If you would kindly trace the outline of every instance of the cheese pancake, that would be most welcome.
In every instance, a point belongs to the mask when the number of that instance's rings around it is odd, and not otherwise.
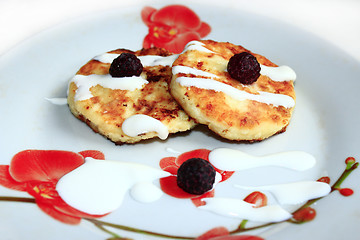
[[[290,121],[295,104],[295,94],[293,82],[296,76],[293,70],[286,66],[278,66],[263,56],[251,52],[243,47],[226,42],[217,42],[210,40],[191,41],[173,64],[173,76],[170,86],[171,94],[189,115],[199,123],[204,124],[215,133],[229,140],[246,141],[260,141],[278,133],[284,132]],[[244,84],[231,77],[227,70],[228,61],[232,56],[244,52],[250,53],[255,57],[261,68],[260,75],[254,83]]]
[[[189,130],[195,126],[195,122],[186,114],[169,93],[168,88],[168,83],[171,78],[171,64],[178,55],[173,55],[164,49],[156,48],[139,50],[135,52],[124,49],[119,49],[97,56],[89,61],[81,68],[70,82],[68,94],[68,104],[71,111],[77,118],[88,124],[94,131],[103,135],[117,144],[126,143],[134,143],[146,139],[157,137],[165,139],[168,134],[185,131]],[[113,60],[122,53],[130,53],[136,55],[141,61],[143,68],[140,76],[126,77],[112,77],[109,73],[109,69]]]

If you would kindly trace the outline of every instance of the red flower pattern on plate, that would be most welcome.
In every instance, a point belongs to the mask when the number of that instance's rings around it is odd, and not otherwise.
[[[144,48],[157,47],[165,48],[171,52],[176,53],[181,53],[187,43],[193,40],[198,40],[204,37],[210,33],[211,27],[206,23],[201,21],[197,14],[186,6],[180,5],[169,5],[158,10],[152,7],[147,6],[142,9],[141,15],[143,22],[149,27],[148,35],[144,38],[143,45]]]
[[[257,237],[258,236],[244,235],[230,235],[230,233],[227,228],[223,227],[216,227],[206,232],[200,236],[195,239],[198,240],[263,240],[263,238]]]
[[[257,208],[262,207],[267,205],[267,199],[266,195],[261,192],[257,191],[254,191],[246,197],[245,196],[244,201],[255,205],[253,207]]]
[[[181,164],[187,160],[193,158],[201,158],[209,162],[208,156],[211,151],[206,149],[198,149],[192,151],[186,152],[182,154],[177,157],[166,157],[160,160],[159,164],[161,169],[170,173],[174,175],[164,178],[160,179],[160,185],[162,190],[169,195],[174,197],[181,198],[187,198],[191,199],[195,206],[200,206],[206,204],[201,200],[204,198],[214,197],[214,189],[205,193],[201,195],[194,195],[186,192],[180,188],[177,184],[177,176],[176,178],[177,171]],[[234,173],[231,171],[224,171],[214,168],[220,175],[221,173],[222,178],[221,182],[226,180]]]
[[[90,150],[77,153],[68,151],[52,150],[26,150],[16,154],[12,159],[10,165],[0,165],[0,185],[15,190],[26,192],[35,198],[35,202],[42,211],[59,221],[69,224],[79,224],[82,218],[97,218],[105,215],[90,215],[73,208],[64,202],[56,191],[56,185],[59,179],[66,174],[80,166],[85,162],[85,157],[91,157],[96,159],[103,160],[104,156],[100,151]]]

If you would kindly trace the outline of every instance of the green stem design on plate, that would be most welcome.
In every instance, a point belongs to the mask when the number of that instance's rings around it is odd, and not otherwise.
[[[193,239],[193,238],[178,236],[169,235],[165,234],[157,233],[149,231],[139,229],[121,225],[110,223],[102,221],[95,219],[90,219],[86,218],[84,219],[90,222],[99,227],[100,226],[104,227],[105,226],[115,228],[121,230],[137,233],[142,234],[149,235],[166,238],[173,239]]]
[[[112,232],[104,227],[103,224],[100,224],[95,222],[89,221],[91,222],[98,228],[103,231],[111,235],[112,235],[112,237],[106,240],[126,240],[127,238],[120,237],[120,236],[115,233]]]
[[[107,239],[110,240],[130,240],[129,238],[121,237],[113,232],[104,227],[109,227],[125,231],[141,234],[155,236],[170,239],[196,239],[191,237],[176,236],[164,234],[143,230],[122,225],[115,224],[102,221],[96,219],[92,219],[84,218],[84,220],[88,221],[101,230],[113,236]],[[341,185],[348,176],[358,167],[359,163],[357,162],[351,162],[347,164],[346,168],[334,184],[332,185],[330,193],[341,188]],[[236,229],[230,232],[230,234],[235,234],[262,228],[281,223],[281,222],[272,223],[268,223],[260,225],[253,227],[246,227],[248,220],[243,220]],[[20,197],[0,196],[0,201],[18,202],[31,203],[35,203],[35,199],[32,198]],[[313,199],[308,201],[294,212],[304,209],[310,206],[324,197]],[[282,222],[286,222],[298,224],[304,222],[300,222],[290,219]]]
[[[18,202],[31,203],[35,203],[35,199],[34,198],[20,197],[14,197],[4,196],[0,196],[0,201],[5,201]]]

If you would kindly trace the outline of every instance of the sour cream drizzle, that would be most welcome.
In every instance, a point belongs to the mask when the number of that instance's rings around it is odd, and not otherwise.
[[[215,74],[213,74],[209,72],[203,71],[198,69],[185,66],[177,65],[172,68],[172,74],[175,75],[180,73],[187,74],[192,74],[198,76],[214,78],[218,78],[220,77]]]
[[[273,166],[279,167],[288,168],[293,170],[302,171],[312,168],[316,162],[315,158],[311,155],[305,152],[299,151],[294,151],[284,152],[273,154],[261,156],[254,156],[250,155],[238,150],[225,148],[217,148],[210,152],[209,157],[209,161],[217,168],[227,171],[237,171],[260,167]]]
[[[281,94],[276,94],[260,91],[259,94],[251,94],[245,91],[239,90],[229,85],[217,81],[213,79],[220,78],[220,76],[194,68],[179,65],[173,67],[172,71],[174,75],[181,73],[204,77],[208,77],[209,78],[186,77],[178,77],[176,81],[183,86],[190,87],[195,87],[212,90],[220,92],[223,92],[231,97],[240,101],[247,100],[252,100],[276,106],[283,106],[287,108],[291,108],[296,104],[293,98],[289,96]],[[269,77],[274,81],[288,81],[296,79],[296,74],[289,66],[271,67],[260,65],[261,69],[260,73]],[[192,41],[187,44],[183,52],[194,50],[204,52],[216,53],[206,48],[203,43],[196,41]]]
[[[122,129],[125,134],[131,137],[135,137],[141,134],[142,134],[150,132],[155,132],[157,133],[159,138],[163,140],[167,138],[169,133],[167,127],[160,121],[156,119],[146,115],[141,114],[137,114],[130,117],[125,120],[122,125]]]
[[[115,89],[127,90],[131,91],[142,88],[144,84],[148,84],[148,81],[141,77],[132,76],[134,77],[113,78],[110,74],[102,75],[92,74],[87,76],[76,74],[71,81],[75,83],[78,88],[75,95],[75,101],[80,101],[89,99],[93,97],[92,93],[90,91],[91,87],[98,85],[106,88]]]
[[[206,48],[204,43],[197,41],[190,41],[185,47],[182,53],[186,52],[187,51],[193,50],[198,51],[212,53],[216,53]]]
[[[89,99],[93,96],[90,91],[91,87],[98,85],[106,88],[115,89],[134,91],[136,89],[140,89],[149,82],[141,76],[137,77],[135,76],[131,77],[113,78],[110,74],[102,75],[91,74],[87,76],[83,75],[75,75],[71,81],[75,83],[78,88],[75,95],[75,101],[79,101]],[[150,55],[145,56],[138,56],[143,66],[171,66],[172,64],[179,55],[171,55],[166,57],[160,56]],[[105,53],[106,54],[98,55],[92,59],[105,63],[112,63],[113,60],[121,54],[117,54]]]
[[[325,196],[329,194],[331,190],[330,185],[326,183],[314,181],[301,181],[299,182],[288,183],[282,184],[270,185],[266,186],[252,187],[243,186],[239,185],[235,185],[235,187],[243,189],[250,189],[253,191],[268,191],[272,193],[280,204],[297,204],[305,202],[309,200],[309,199],[313,199]]]
[[[101,215],[114,211],[122,204],[125,194],[130,190],[133,198],[138,201],[143,202],[149,202],[154,201],[160,198],[162,194],[161,190],[153,184],[154,180],[171,175],[164,171],[144,165],[136,163],[123,162],[107,160],[98,160],[91,158],[86,158],[84,164],[62,177],[57,184],[56,189],[60,196],[66,203],[75,208],[88,214]]]
[[[252,100],[268,104],[271,104],[275,106],[283,106],[287,108],[291,108],[294,107],[295,103],[294,99],[289,96],[281,94],[276,94],[260,91],[256,94],[252,94],[245,91],[240,90],[229,85],[218,81],[206,78],[179,77],[175,80],[183,86],[188,87],[195,87],[199,88],[212,90],[225,93],[235,99],[241,101],[248,100]]]
[[[89,214],[99,215],[106,214],[115,210],[122,204],[125,195],[128,191],[134,200],[145,203],[149,203],[158,200],[164,193],[152,183],[159,178],[170,176],[168,172],[137,163],[123,162],[107,160],[98,160],[91,158],[86,158],[84,164],[62,177],[57,184],[56,189],[63,200],[72,207]],[[236,188],[253,191],[264,191],[273,195],[279,204],[274,204],[256,208],[252,205],[240,199],[221,197],[205,198],[206,205],[198,208],[209,211],[220,215],[260,222],[277,222],[289,219],[291,215],[281,204],[298,204],[314,198],[322,197],[330,193],[331,187],[326,183],[314,181],[301,181],[290,183],[252,187],[235,184]],[[288,152],[270,155],[263,157],[254,157],[236,150],[221,148],[210,151],[209,160],[217,169],[238,171],[261,166],[278,166],[300,171],[313,167],[313,158],[302,152]],[[292,164],[280,164],[279,161],[292,161]],[[217,176],[214,186],[222,179]],[[303,159],[303,165],[299,162]]]
[[[256,208],[251,204],[239,199],[227,198],[206,198],[201,200],[206,201],[206,205],[199,207],[200,209],[210,211],[214,213],[228,217],[238,218],[243,219],[260,222],[278,222],[283,221],[289,219],[292,215],[287,211],[278,205],[270,205],[262,207]]]
[[[207,204],[198,208],[210,211],[220,215],[262,222],[277,222],[289,219],[292,215],[287,211],[277,204],[254,208],[253,205],[239,199],[214,197],[214,198],[203,199]],[[331,187],[326,183],[314,181],[301,181],[303,182],[298,182],[274,185],[255,187],[250,187],[235,185],[236,187],[253,191],[267,191],[274,195],[277,200],[281,204],[297,204],[305,202],[309,200],[325,196],[331,192]]]
[[[67,105],[67,98],[45,98],[46,100],[55,105]]]
[[[219,148],[210,152],[209,157],[209,161],[217,168],[227,171],[238,171],[267,166],[284,167],[292,170],[303,171],[312,168],[316,162],[313,156],[304,152],[296,151],[279,153],[257,157],[249,155],[237,150],[224,148]],[[253,221],[270,222],[276,222],[286,220],[292,216],[278,204],[257,208],[253,208],[252,205],[238,199],[213,197],[215,198],[205,199],[206,205],[200,207],[200,209],[207,210],[221,215],[245,219]],[[326,183],[314,181],[299,181],[299,182],[253,187],[235,184],[235,187],[252,191],[265,191],[271,193],[280,204],[297,204],[305,202],[309,200],[325,196],[331,192],[331,187]]]
[[[141,56],[137,56],[140,60],[143,66],[159,66],[157,65],[166,66],[171,66],[172,64],[176,59],[179,55],[177,54],[173,54],[175,55],[165,56],[149,55]],[[119,56],[121,55],[119,54],[109,53],[105,53],[92,58],[95,60],[99,61],[103,63],[109,63],[111,64],[113,60]]]
[[[285,81],[291,81],[289,80],[295,81],[296,79],[296,74],[293,69],[285,65],[277,67],[271,67],[260,64],[260,69],[261,67],[260,74],[263,75],[267,76],[270,78],[274,81],[280,82]]]

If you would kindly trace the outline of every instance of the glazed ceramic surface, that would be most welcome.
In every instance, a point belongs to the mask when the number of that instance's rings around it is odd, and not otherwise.
[[[265,56],[279,65],[289,65],[298,74],[295,86],[297,97],[293,118],[286,132],[272,137],[264,141],[250,144],[225,141],[208,131],[206,127],[200,126],[189,132],[170,136],[166,141],[156,139],[135,144],[118,146],[96,133],[73,116],[66,105],[56,104],[50,100],[56,98],[65,98],[69,81],[79,68],[94,56],[117,48],[140,49],[152,40],[145,40],[150,28],[141,18],[142,5],[98,13],[62,24],[36,35],[0,57],[0,88],[1,130],[0,143],[1,155],[0,164],[9,165],[14,154],[28,149],[72,151],[97,150],[104,154],[106,159],[135,162],[158,168],[160,160],[166,157],[176,157],[182,153],[197,149],[233,148],[257,156],[287,151],[302,151],[312,154],[317,160],[315,167],[301,173],[272,167],[260,168],[237,172],[226,181],[217,186],[215,195],[236,195],[245,197],[246,193],[232,189],[233,184],[254,186],[305,180],[315,180],[325,175],[335,181],[343,171],[347,156],[360,157],[358,137],[360,133],[358,97],[360,69],[359,63],[330,44],[294,27],[275,20],[269,19],[224,6],[225,7],[195,5],[185,5],[194,11],[200,19],[211,27],[211,31],[203,38],[231,42]],[[179,236],[193,238],[221,225],[231,231],[237,228],[241,221],[235,218],[225,217],[201,210],[188,199],[179,199],[164,194],[159,201],[147,204],[136,202],[128,194],[120,208],[99,220],[117,225],[160,234],[137,233],[129,229],[107,228],[118,236],[139,239],[163,239],[160,235]],[[357,239],[359,231],[355,224],[360,220],[358,184],[360,176],[356,171],[346,179],[343,185],[354,190],[354,194],[346,198],[336,191],[312,206],[317,212],[316,218],[310,222],[299,225],[286,222],[243,233],[267,239],[338,239],[342,238]],[[91,222],[83,219],[78,227],[62,223],[45,214],[33,202],[0,201],[0,231],[3,239],[80,239],[99,240],[115,237]],[[13,190],[0,186],[0,197],[31,198],[28,193]],[[152,5],[157,10],[167,5]]]

